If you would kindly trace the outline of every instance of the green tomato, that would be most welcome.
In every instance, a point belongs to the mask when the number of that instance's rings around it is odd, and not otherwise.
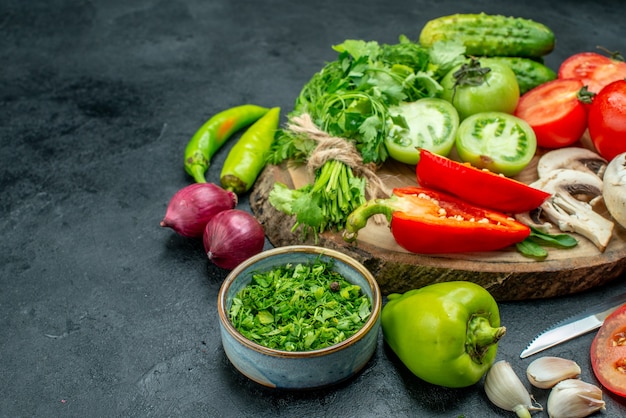
[[[498,341],[505,333],[505,328],[500,326],[500,317],[497,303],[490,293],[480,285],[464,281],[452,281],[433,284],[401,294],[390,294],[381,314],[381,323],[384,339],[402,362],[417,376],[430,383],[446,387],[457,388],[470,386],[478,382],[491,366],[496,357]]]
[[[447,73],[441,81],[443,89],[441,97],[454,105],[462,120],[473,114],[481,112],[494,111],[513,113],[520,97],[519,85],[515,74],[508,65],[486,58],[482,58],[479,60],[473,59],[468,62],[457,66]]]
[[[439,98],[426,98],[411,102],[405,102],[389,108],[394,121],[396,121],[385,140],[385,145],[391,158],[407,164],[417,164],[420,154],[419,149],[423,148],[439,155],[447,156],[454,145],[456,131],[460,122],[458,113],[451,103]]]
[[[462,121],[457,131],[455,144],[460,159],[478,168],[485,169],[508,176],[514,176],[524,169],[531,161],[536,151],[537,145],[536,135],[528,123],[518,117],[502,112],[484,112],[475,114]]]

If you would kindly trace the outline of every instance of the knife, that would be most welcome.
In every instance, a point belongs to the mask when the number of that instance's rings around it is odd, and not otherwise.
[[[554,326],[545,330],[534,338],[527,348],[521,352],[520,358],[525,358],[566,341],[570,340],[587,333],[600,327],[603,323],[606,317],[626,302],[626,293],[612,297],[602,303],[584,311],[582,313],[566,319],[558,323]]]

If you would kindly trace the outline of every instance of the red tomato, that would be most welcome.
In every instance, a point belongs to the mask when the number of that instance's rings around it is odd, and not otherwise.
[[[606,85],[613,81],[626,78],[626,62],[618,61],[597,53],[591,52],[584,52],[573,55],[564,61],[561,65],[558,72],[558,78],[575,78],[581,80],[583,84],[588,86],[588,90],[592,92],[597,93]]]
[[[619,396],[626,397],[626,305],[623,305],[607,317],[602,326],[596,335],[592,343],[590,353],[592,367],[596,377],[602,386]]]
[[[571,56],[564,61],[562,63],[558,71],[558,78],[573,78],[582,79],[589,78],[591,74],[598,66],[602,66],[610,64],[611,60],[609,57],[593,52],[583,52]]]
[[[609,161],[619,154],[626,151],[626,80],[619,80],[609,84],[600,91],[594,98],[588,113],[588,127],[590,137],[598,153],[603,157]]]
[[[587,112],[584,104],[578,100],[577,94],[583,86],[583,82],[577,79],[557,79],[538,86],[525,93],[520,99],[516,109],[514,115],[526,121],[534,129],[538,146],[546,148],[559,148],[571,145],[580,139],[587,127]]]

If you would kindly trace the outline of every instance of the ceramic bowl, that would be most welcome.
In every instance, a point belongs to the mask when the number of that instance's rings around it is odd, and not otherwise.
[[[228,358],[237,370],[252,380],[267,387],[287,389],[311,389],[332,385],[348,379],[364,367],[374,353],[377,345],[380,326],[380,314],[382,307],[382,296],[377,283],[369,271],[356,260],[338,251],[312,246],[296,245],[270,249],[250,258],[231,271],[222,284],[218,298],[218,307],[222,344]],[[294,264],[310,262],[319,257],[324,261],[334,260],[334,269],[350,282],[359,285],[363,292],[371,299],[371,314],[364,326],[352,336],[337,344],[323,349],[307,351],[293,352],[271,349],[249,340],[236,330],[229,319],[227,313],[230,309],[233,297],[250,282],[253,273],[266,271],[290,263]]]

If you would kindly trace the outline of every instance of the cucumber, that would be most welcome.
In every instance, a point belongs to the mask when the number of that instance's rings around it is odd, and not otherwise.
[[[437,41],[456,40],[460,41],[466,46],[466,55],[477,56],[512,56],[534,58],[546,55],[555,48],[555,35],[551,29],[542,24],[532,20],[516,17],[509,17],[501,15],[489,15],[481,12],[480,14],[457,14],[441,17],[428,21],[422,29],[419,38],[419,43],[426,47],[430,47]]]
[[[480,60],[483,66],[488,67],[488,62],[491,61],[499,62],[507,65],[512,69],[516,76],[520,90],[520,95],[541,84],[551,81],[557,78],[556,72],[542,63],[530,58],[516,57],[490,57],[485,59]]]

